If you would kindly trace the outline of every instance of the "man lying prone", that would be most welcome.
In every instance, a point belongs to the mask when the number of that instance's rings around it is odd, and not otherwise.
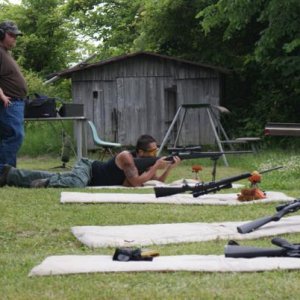
[[[149,168],[140,174],[134,163],[134,158],[144,158],[156,156],[157,148],[157,142],[151,135],[141,135],[137,141],[136,148],[134,152],[123,151],[118,154],[109,160],[105,162],[83,158],[79,160],[70,172],[57,173],[41,171],[18,169],[8,165],[5,166],[3,174],[0,178],[0,186],[9,185],[9,186],[28,187],[36,188],[41,187],[75,187],[98,186],[105,186],[120,185],[132,187],[142,186],[146,181],[153,180],[157,180],[164,182],[170,171],[180,163],[180,158],[175,157],[173,162],[165,160],[164,157],[159,159]],[[163,170],[159,176],[156,174],[158,170]]]

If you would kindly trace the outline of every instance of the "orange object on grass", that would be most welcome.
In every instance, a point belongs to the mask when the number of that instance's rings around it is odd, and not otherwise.
[[[258,188],[245,188],[243,189],[242,189],[240,194],[238,194],[238,200],[241,201],[249,201],[262,199],[266,198],[266,194]]]
[[[193,165],[192,167],[192,171],[197,173],[198,172],[204,169],[202,167],[201,165]]]
[[[251,184],[255,184],[261,182],[261,178],[262,178],[261,174],[258,173],[260,172],[254,171],[248,179],[251,183]]]
[[[201,165],[193,165],[192,168],[192,172],[195,173],[195,180],[199,180],[198,172],[204,169],[202,167]]]

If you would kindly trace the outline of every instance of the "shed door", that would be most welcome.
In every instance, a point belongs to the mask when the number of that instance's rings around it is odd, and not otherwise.
[[[91,100],[88,101],[93,105],[89,105],[89,114],[86,116],[91,119],[92,119],[96,126],[99,136],[105,140],[113,142],[118,142],[117,135],[117,116],[115,111],[117,106],[116,97],[116,87],[115,82],[111,81],[103,81],[101,82],[93,83],[90,87],[90,94]]]
[[[138,77],[127,78],[117,78],[117,93],[118,135],[118,139],[122,144],[131,145],[135,145],[137,137],[142,133],[149,132],[147,126],[148,113],[147,112],[147,79]]]
[[[171,124],[174,118],[177,111],[177,88],[178,87],[174,86],[171,88],[166,88],[165,91],[165,123],[164,121],[165,127],[165,133],[166,135],[167,131]],[[171,132],[168,144],[174,144],[178,129],[178,125],[177,122],[176,122]]]

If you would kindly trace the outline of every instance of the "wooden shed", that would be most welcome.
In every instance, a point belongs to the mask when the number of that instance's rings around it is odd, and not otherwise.
[[[148,52],[138,52],[132,54],[124,55],[90,64],[85,64],[60,72],[59,76],[70,77],[72,82],[72,92],[73,102],[84,104],[84,112],[86,117],[94,122],[101,137],[106,140],[118,142],[124,145],[134,145],[138,136],[146,133],[154,136],[160,144],[179,106],[183,104],[191,104],[206,103],[218,105],[221,99],[222,83],[222,77],[227,71],[221,68]],[[204,111],[198,110],[193,110],[186,117],[178,145],[199,145],[215,143],[212,128],[208,125],[208,117]],[[94,148],[90,134],[88,140],[88,148]]]

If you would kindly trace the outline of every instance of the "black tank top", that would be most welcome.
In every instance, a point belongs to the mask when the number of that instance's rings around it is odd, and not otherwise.
[[[124,172],[116,165],[115,161],[115,157],[113,157],[113,158],[105,162],[98,161],[94,161],[92,164],[92,178],[90,184],[89,182],[89,186],[105,186],[118,185],[122,185],[126,177],[125,176]]]

